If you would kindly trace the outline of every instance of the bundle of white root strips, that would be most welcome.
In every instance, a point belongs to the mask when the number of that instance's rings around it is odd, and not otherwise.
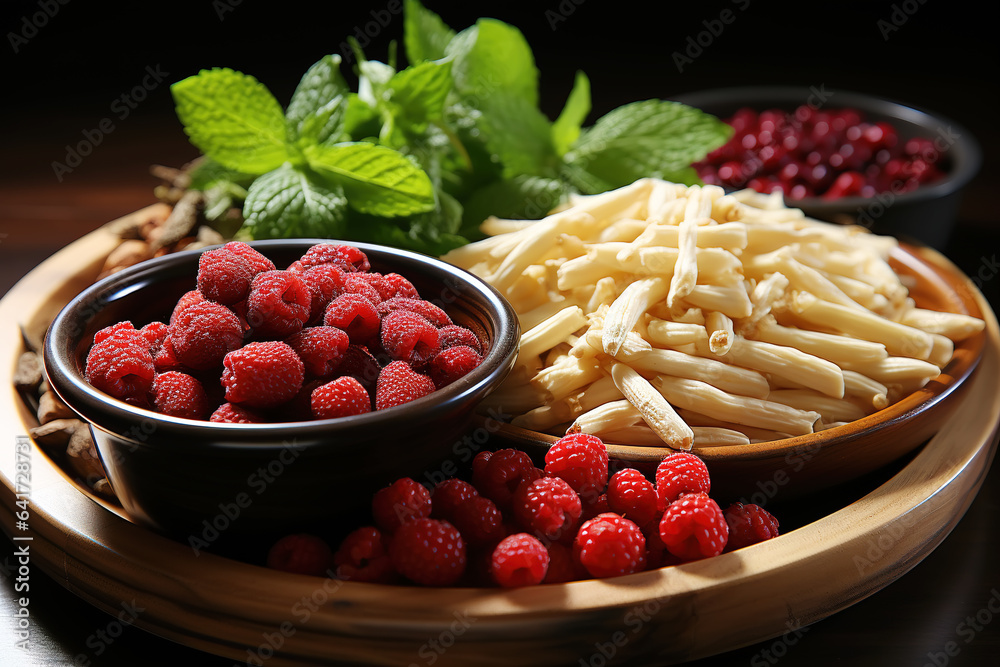
[[[918,308],[887,260],[898,241],[857,227],[820,222],[784,205],[781,197],[745,190],[727,194],[717,186],[686,186],[655,179],[645,179],[599,195],[573,197],[565,206],[540,220],[487,219],[481,229],[489,238],[453,250],[442,258],[487,280],[509,300],[519,315],[522,332],[516,368],[488,401],[514,415],[514,425],[555,435],[586,431],[614,443],[673,447],[677,449],[767,441],[814,432],[849,422],[881,409],[926,384],[952,357],[955,342],[983,330],[984,321],[968,316]]]

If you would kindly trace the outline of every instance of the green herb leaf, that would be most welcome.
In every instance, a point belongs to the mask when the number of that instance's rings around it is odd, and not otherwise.
[[[322,175],[343,187],[351,206],[361,212],[388,217],[404,216],[431,210],[434,206],[434,197],[432,184],[426,173],[403,155],[391,149],[366,142],[350,142],[326,146],[313,146],[305,148],[305,154],[310,166]]]
[[[404,45],[407,57],[411,64],[416,64],[424,61],[437,60],[444,57],[447,45],[455,37],[455,32],[435,13],[423,7],[418,0],[405,0],[404,7]]]
[[[496,181],[474,192],[464,200],[463,233],[469,237],[487,217],[492,216],[511,219],[537,219],[543,217],[563,201],[568,192],[568,186],[558,179],[544,178],[520,175],[507,180]]]
[[[538,105],[538,72],[531,49],[523,35],[516,27],[495,19],[482,18],[473,26],[457,34],[448,45],[445,54],[454,58],[453,76],[455,90],[464,99],[484,100],[499,92],[515,97],[520,97],[533,106]]]
[[[583,124],[591,110],[591,91],[589,79],[582,71],[578,71],[572,89],[565,105],[559,116],[552,126],[552,141],[558,155],[562,156],[566,154],[572,144],[579,138]]]
[[[503,177],[510,178],[519,175],[543,176],[552,175],[558,157],[552,141],[551,123],[537,107],[522,97],[498,92],[482,102],[480,116],[476,123],[487,148],[501,164]]]
[[[621,106],[602,117],[588,131],[584,132],[565,157],[567,162],[591,175],[605,189],[621,187],[643,177],[663,177],[668,174],[677,172],[704,158],[709,152],[727,141],[732,131],[731,127],[720,120],[697,109],[678,103],[659,100],[647,100]]]
[[[327,55],[311,66],[299,82],[285,113],[289,128],[296,138],[305,138],[309,141],[321,143],[335,134],[341,122],[345,107],[344,99],[350,90],[341,73],[341,57],[337,55]]]
[[[429,122],[440,119],[443,113],[446,99],[452,84],[451,73],[452,63],[448,61],[428,61],[407,68],[395,74],[388,84],[389,96],[387,102],[398,124],[405,124],[408,130],[416,133],[423,132]]]
[[[188,172],[190,189],[205,191],[220,184],[229,183],[237,184],[246,187],[254,180],[255,176],[230,169],[207,157],[198,158],[197,163]]]
[[[225,68],[214,68],[174,83],[171,88],[178,115],[192,143],[206,155],[228,168],[256,175],[275,169],[290,158],[286,141],[285,118],[281,106],[265,86],[251,76]]]
[[[245,219],[244,228],[254,239],[306,237],[341,238],[346,228],[347,201],[342,188],[316,176],[308,171],[286,164],[255,180],[248,191],[243,210]]]

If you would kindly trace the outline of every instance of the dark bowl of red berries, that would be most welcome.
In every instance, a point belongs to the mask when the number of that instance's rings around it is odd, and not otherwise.
[[[350,520],[377,489],[402,476],[417,477],[455,463],[461,443],[473,427],[477,405],[504,379],[514,364],[520,332],[514,310],[491,286],[469,273],[431,257],[389,247],[334,241],[300,239],[246,243],[234,241],[210,249],[176,253],[138,264],[99,281],[74,298],[52,321],[44,346],[44,366],[51,385],[68,406],[89,422],[107,476],[126,513],[136,521],[204,550],[227,538],[265,535]]]
[[[941,248],[947,243],[958,212],[962,190],[979,171],[982,151],[971,133],[956,122],[932,112],[864,93],[815,87],[762,86],[715,89],[680,95],[672,98],[717,116],[734,128],[730,140],[694,166],[702,180],[732,191],[746,189],[766,194],[779,192],[788,206],[800,209],[808,216],[824,220],[865,226],[873,231]]]

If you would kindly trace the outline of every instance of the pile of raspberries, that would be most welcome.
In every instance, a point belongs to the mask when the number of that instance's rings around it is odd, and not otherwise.
[[[267,566],[277,570],[363,582],[441,586],[490,586],[515,587],[619,576],[710,557],[778,536],[778,520],[760,506],[735,502],[723,510],[709,495],[711,478],[702,459],[688,452],[671,453],[660,462],[652,482],[636,469],[626,468],[609,475],[608,453],[600,437],[573,433],[557,440],[546,453],[543,469],[535,466],[527,454],[514,448],[480,452],[473,461],[471,482],[452,476],[429,489],[410,478],[402,478],[375,493],[371,505],[373,522],[349,532],[335,551],[316,533],[296,533],[281,538],[268,549]]]
[[[259,423],[338,418],[393,407],[420,398],[460,378],[481,363],[485,347],[472,330],[454,323],[444,310],[421,297],[412,283],[400,274],[373,272],[367,256],[356,247],[331,243],[316,244],[284,271],[249,244],[234,241],[200,254],[196,288],[184,294],[174,306],[168,322],[155,321],[137,329],[129,320],[98,330],[87,358],[85,372],[89,384],[125,402],[172,416],[229,423]]]

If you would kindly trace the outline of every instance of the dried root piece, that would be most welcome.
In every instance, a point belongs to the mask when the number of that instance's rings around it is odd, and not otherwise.
[[[30,351],[25,351],[19,358],[18,362],[14,375],[14,385],[19,391],[30,392],[36,391],[41,384],[43,377],[43,370],[41,358],[36,352]]]
[[[204,203],[204,195],[201,191],[189,190],[181,197],[164,223],[150,233],[149,238],[150,249],[154,253],[162,248],[173,245],[185,237],[191,235],[198,225],[201,210]]]

